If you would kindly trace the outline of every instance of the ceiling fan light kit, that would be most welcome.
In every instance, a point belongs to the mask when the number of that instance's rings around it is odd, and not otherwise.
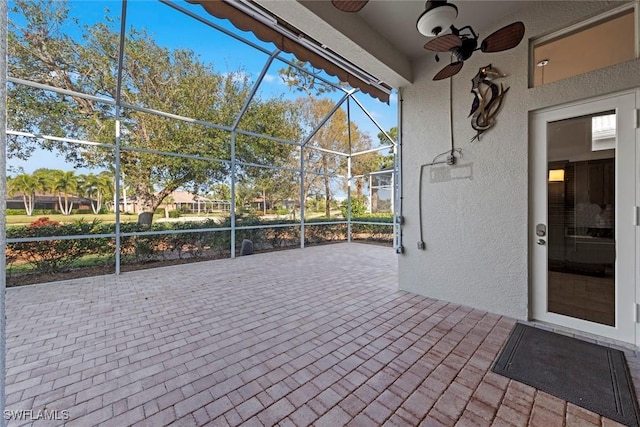
[[[437,36],[444,31],[448,30],[458,16],[458,10],[456,6],[445,1],[447,0],[430,0],[426,2],[425,10],[418,19],[416,26],[418,31],[425,36],[429,37],[433,37]]]

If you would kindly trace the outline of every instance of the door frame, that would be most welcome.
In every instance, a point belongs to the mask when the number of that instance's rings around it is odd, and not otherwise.
[[[633,344],[639,342],[637,336],[640,332],[636,326],[637,318],[637,276],[640,272],[635,250],[640,251],[640,235],[631,214],[637,211],[636,200],[640,200],[640,173],[636,171],[636,164],[640,165],[640,154],[637,148],[638,136],[636,118],[639,95],[637,89],[566,104],[530,113],[529,158],[529,253],[529,318]],[[547,311],[547,298],[548,250],[546,246],[537,245],[536,224],[542,223],[548,226],[547,209],[547,123],[555,121],[588,115],[614,109],[617,115],[616,156],[616,228],[615,232],[616,250],[615,278],[616,282],[615,317],[615,327],[608,326]],[[543,191],[542,182],[546,185]]]

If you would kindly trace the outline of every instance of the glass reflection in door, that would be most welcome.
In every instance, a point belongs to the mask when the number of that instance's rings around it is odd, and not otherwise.
[[[615,176],[616,116],[614,111],[580,117],[549,123],[547,128],[548,188],[548,311],[606,325],[615,326]]]

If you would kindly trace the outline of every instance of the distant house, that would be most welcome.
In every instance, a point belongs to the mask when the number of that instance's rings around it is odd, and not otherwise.
[[[368,209],[368,213],[380,213],[393,212],[394,188],[394,171],[392,167],[368,174],[369,186],[370,193]]]
[[[59,211],[58,196],[45,193],[36,193],[34,203],[34,210],[44,210]],[[73,209],[91,211],[91,199],[74,196],[68,196],[67,199],[69,204],[73,203]],[[17,193],[10,197],[7,195],[6,204],[7,209],[25,209],[22,193]]]
[[[170,196],[165,199],[165,204],[177,210],[180,210],[185,212],[200,213],[230,212],[231,202],[227,200],[221,200],[213,199],[198,195],[182,190],[176,190],[170,194]]]

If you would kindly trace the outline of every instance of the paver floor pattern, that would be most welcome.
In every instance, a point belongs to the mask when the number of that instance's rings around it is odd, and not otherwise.
[[[616,423],[525,385],[490,372],[490,368],[516,320],[397,290],[397,257],[390,248],[351,243],[331,245],[183,265],[18,288],[7,289],[7,410],[68,411],[68,421],[10,421],[8,425],[127,426],[202,425],[359,426],[394,425],[459,426],[554,425],[612,426]]]

